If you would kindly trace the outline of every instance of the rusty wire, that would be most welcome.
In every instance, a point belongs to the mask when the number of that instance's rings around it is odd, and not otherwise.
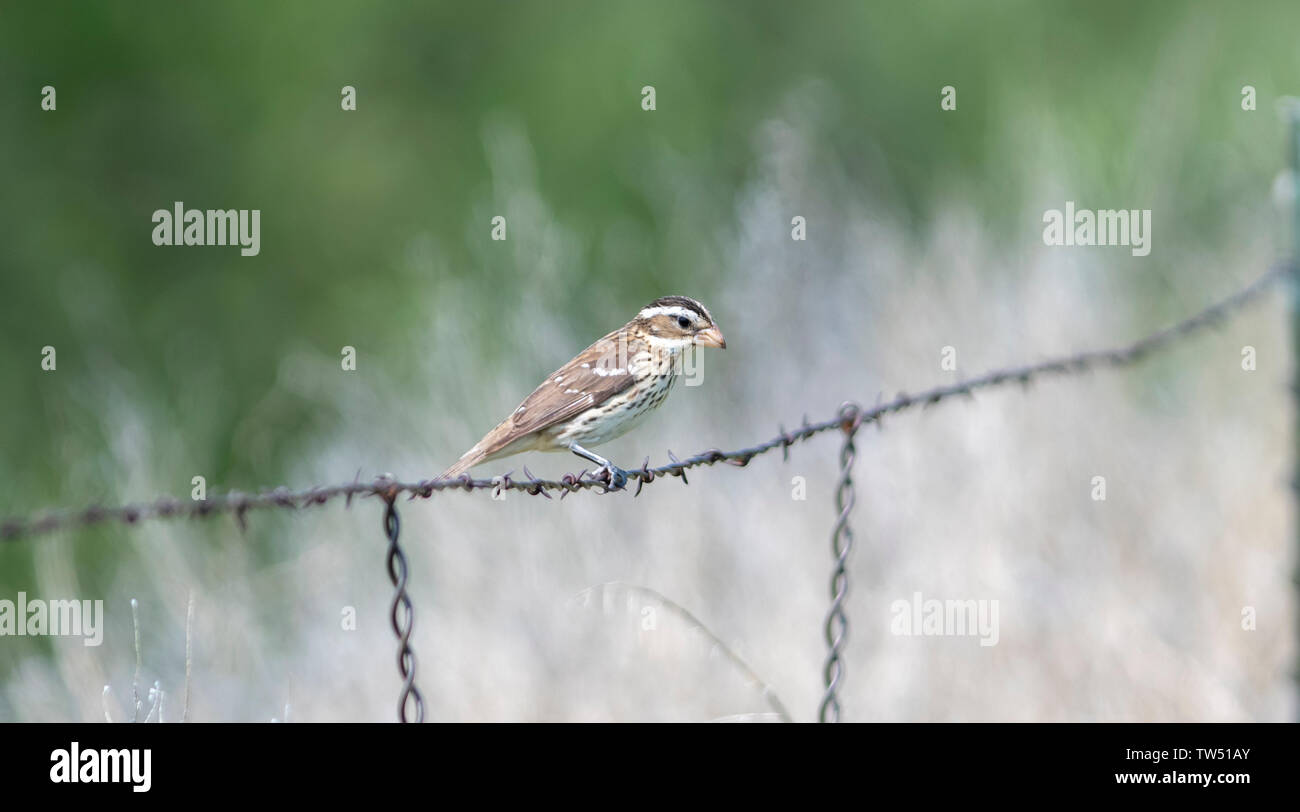
[[[395,591],[390,610],[392,627],[398,639],[398,669],[403,682],[398,705],[398,720],[404,722],[424,722],[424,706],[422,696],[415,684],[416,661],[410,642],[414,621],[414,608],[406,589],[408,577],[408,566],[406,557],[399,544],[400,520],[393,495],[388,498],[384,519],[385,535],[389,542],[387,557],[388,572]]]
[[[343,497],[349,505],[354,496],[429,498],[435,492],[455,489],[500,491],[511,490],[550,498],[552,492],[568,493],[592,489],[609,492],[609,472],[569,474],[556,481],[536,478],[524,467],[524,478],[513,478],[513,472],[490,479],[473,479],[467,474],[457,478],[400,482],[387,477],[298,491],[282,488],[251,494],[232,492],[199,501],[184,501],[166,496],[152,502],[110,507],[97,506],[53,512],[33,517],[16,517],[0,522],[0,542],[112,522],[130,524],[159,518],[201,518],[219,514],[232,514],[243,528],[247,511],[266,508],[300,509]],[[871,408],[857,410],[853,420],[859,425],[869,422],[879,423],[885,416],[1012,383],[1028,384],[1039,377],[1079,374],[1100,366],[1123,367],[1133,364],[1154,351],[1214,325],[1234,311],[1260,297],[1272,284],[1290,274],[1289,264],[1273,268],[1253,282],[1194,315],[1125,346],[1084,352],[1021,366],[998,369],[972,379],[937,387],[916,395],[902,393]],[[800,428],[787,432],[783,426],[777,436],[755,446],[727,453],[715,448],[680,460],[669,451],[670,463],[651,469],[648,457],[641,468],[627,471],[629,480],[636,480],[635,494],[659,477],[677,477],[687,484],[687,470],[723,462],[742,468],[754,458],[780,448],[785,457],[793,444],[842,427],[843,417],[839,414],[826,421],[809,423],[806,417]]]

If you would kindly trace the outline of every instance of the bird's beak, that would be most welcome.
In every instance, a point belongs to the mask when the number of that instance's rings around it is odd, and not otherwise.
[[[724,336],[716,326],[712,326],[695,334],[694,341],[695,345],[714,347],[725,349],[727,345]]]

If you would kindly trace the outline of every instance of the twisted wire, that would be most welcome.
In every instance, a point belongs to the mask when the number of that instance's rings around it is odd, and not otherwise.
[[[398,705],[398,719],[403,723],[424,721],[424,706],[422,696],[415,684],[416,660],[410,642],[414,621],[414,608],[406,589],[408,577],[408,563],[399,543],[400,521],[394,499],[389,498],[384,517],[384,530],[389,543],[387,554],[387,564],[389,576],[395,591],[390,610],[391,623],[398,640],[398,667],[402,682]]]
[[[840,423],[844,436],[839,461],[839,479],[835,494],[836,517],[831,536],[831,542],[834,564],[830,584],[831,606],[825,621],[824,632],[829,651],[823,673],[825,691],[819,710],[819,722],[840,722],[841,706],[838,693],[844,677],[844,664],[842,652],[847,639],[849,625],[845,607],[848,590],[848,560],[853,544],[853,534],[848,521],[856,500],[852,474],[852,468],[856,457],[855,436],[862,414],[861,408],[853,404],[841,406]]]

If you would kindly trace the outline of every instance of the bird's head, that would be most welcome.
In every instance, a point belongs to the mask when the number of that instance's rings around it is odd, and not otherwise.
[[[725,338],[706,308],[696,300],[682,296],[667,296],[658,299],[645,306],[638,314],[634,322],[648,334],[652,341],[659,342],[678,351],[693,345],[726,348]]]

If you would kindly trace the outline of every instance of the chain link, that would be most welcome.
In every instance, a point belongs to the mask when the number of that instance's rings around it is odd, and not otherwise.
[[[385,533],[389,542],[387,561],[389,576],[396,592],[391,606],[391,622],[398,639],[398,668],[403,681],[398,708],[398,719],[403,722],[424,722],[424,706],[421,693],[415,685],[416,659],[409,642],[414,622],[413,605],[406,590],[408,575],[407,559],[399,544],[400,521],[395,505],[395,494],[388,498],[384,521]]]
[[[863,417],[862,409],[853,404],[845,404],[840,411],[840,425],[845,435],[839,459],[839,480],[835,495],[836,518],[831,537],[834,566],[830,583],[831,607],[825,622],[824,632],[829,651],[823,672],[825,691],[819,711],[819,722],[840,722],[841,706],[838,693],[844,679],[845,669],[842,653],[847,639],[849,626],[845,605],[848,589],[848,560],[853,544],[853,536],[848,520],[855,503],[855,492],[852,477],[852,469],[856,455],[854,439]]]

